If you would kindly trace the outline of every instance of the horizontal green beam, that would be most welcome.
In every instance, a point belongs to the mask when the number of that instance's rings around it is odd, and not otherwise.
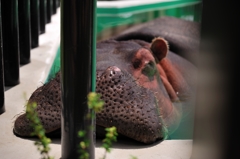
[[[151,10],[167,9],[172,8],[182,7],[196,4],[201,3],[201,0],[177,0],[175,1],[166,1],[153,3],[145,4],[141,4],[125,7],[117,7],[119,6],[113,7],[106,7],[108,6],[102,7],[97,6],[97,15],[100,16],[106,16],[123,14],[130,13],[136,13],[145,12]],[[110,1],[109,3],[111,3]]]

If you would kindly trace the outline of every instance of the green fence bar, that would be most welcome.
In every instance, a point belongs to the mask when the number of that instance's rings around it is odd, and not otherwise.
[[[79,147],[79,143],[84,139],[78,137],[78,133],[81,129],[87,132],[85,136],[88,138],[90,145],[86,150],[90,155],[89,159],[94,159],[94,131],[90,127],[95,125],[94,120],[86,119],[86,115],[89,113],[94,113],[88,109],[87,102],[87,96],[93,89],[92,81],[93,69],[92,62],[95,55],[93,42],[96,37],[95,34],[94,18],[96,1],[92,0],[61,0],[61,73],[61,85],[63,106],[62,107],[62,135],[61,139],[62,151],[62,159],[78,159],[80,154],[78,153]]]
[[[30,60],[31,54],[31,35],[30,24],[31,26],[30,19],[30,0],[20,0],[22,1],[18,1],[18,5],[19,15],[18,13],[19,19],[19,39],[20,57],[20,64],[25,64],[30,63],[31,59]]]
[[[2,21],[2,39],[4,66],[4,78],[5,86],[14,86],[20,83],[19,74],[20,61],[19,54],[19,39],[18,18],[18,0],[3,0],[1,1]]]

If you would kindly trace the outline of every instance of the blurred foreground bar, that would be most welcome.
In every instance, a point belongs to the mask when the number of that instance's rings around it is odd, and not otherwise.
[[[4,81],[3,66],[3,59],[2,44],[2,22],[1,17],[2,19],[1,12],[1,0],[0,1],[0,114],[4,113],[5,111],[5,96],[4,92],[5,90],[4,85]]]
[[[62,0],[61,3],[61,70],[61,85],[63,106],[62,107],[62,134],[61,138],[62,152],[62,159],[78,159],[80,155],[79,150],[79,143],[86,138],[79,138],[77,133],[81,130],[86,132],[85,136],[89,142],[89,147],[85,150],[90,154],[89,159],[94,159],[94,135],[92,127],[96,125],[92,119],[87,119],[86,116],[89,113],[94,113],[88,108],[87,101],[87,95],[93,90],[92,77],[96,72],[92,73],[93,66],[92,59],[95,55],[94,49],[95,43],[95,31],[94,21],[96,1],[94,0]]]
[[[238,16],[237,1],[235,2],[228,3],[221,1],[205,0],[207,1],[203,1],[201,43],[199,65],[199,82],[197,98],[197,103],[195,121],[195,126],[193,142],[193,150],[191,159],[239,159],[240,142],[239,135],[240,134],[239,127],[239,116],[240,112],[237,110],[239,105],[239,66],[239,59],[237,54],[240,52],[239,45],[239,27]]]

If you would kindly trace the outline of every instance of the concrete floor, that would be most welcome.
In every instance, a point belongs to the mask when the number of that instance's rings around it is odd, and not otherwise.
[[[26,101],[24,97],[24,93],[26,94],[28,99],[32,92],[45,81],[52,62],[53,61],[59,45],[60,33],[60,11],[58,8],[57,14],[52,16],[52,22],[46,25],[46,33],[41,35],[39,39],[40,43],[39,47],[31,50],[31,63],[21,66],[20,71],[20,84],[16,86],[6,88],[5,93],[5,104],[6,112],[0,115],[0,159],[37,159],[41,157],[34,144],[34,140],[30,139],[23,139],[15,136],[12,131],[14,121],[17,115],[25,111],[24,105]],[[134,156],[140,159],[186,159],[190,158],[192,150],[192,140],[168,140],[148,146],[137,143],[133,141],[125,140],[120,140],[114,144],[111,153],[107,155],[107,159],[128,159]],[[61,158],[61,143],[60,139],[54,139],[50,146],[51,148],[50,155],[57,159]],[[100,146],[100,141],[96,141],[95,158],[98,159],[103,156],[104,150]]]

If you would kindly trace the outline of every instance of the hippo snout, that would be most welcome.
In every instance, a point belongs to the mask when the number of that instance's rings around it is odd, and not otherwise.
[[[57,72],[56,77],[51,80],[51,81],[35,90],[28,100],[28,104],[30,104],[34,102],[38,103],[37,104],[36,112],[45,130],[46,134],[59,130],[61,127],[61,105],[62,101],[61,99],[60,78],[60,72]],[[30,120],[26,117],[26,113],[23,114],[19,116],[18,116],[14,123],[14,125],[13,132],[18,136],[25,137],[29,137],[33,133],[34,129],[32,128]]]
[[[101,99],[105,101],[104,109],[100,112],[96,114],[97,118],[97,125],[105,127],[116,126],[119,133],[123,135],[127,136],[141,142],[147,143],[151,143],[159,139],[165,138],[166,133],[166,129],[161,118],[156,98],[154,93],[150,90],[140,86],[132,76],[128,72],[122,71],[116,66],[111,66],[104,71],[100,73],[98,71],[97,80],[97,85],[96,92],[101,94]]]
[[[31,134],[32,131],[33,133],[33,129],[30,125],[30,122],[26,116],[26,114],[23,114],[19,116],[15,121],[13,130],[14,134],[18,135],[17,136],[19,135],[23,137],[26,136],[30,136]]]

